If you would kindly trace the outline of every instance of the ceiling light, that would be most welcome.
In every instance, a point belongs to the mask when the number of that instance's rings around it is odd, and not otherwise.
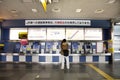
[[[58,0],[52,0],[52,2],[57,3],[60,1]]]
[[[23,2],[34,2],[31,0],[23,0]]]
[[[37,12],[37,9],[32,9],[32,12]]]
[[[11,13],[17,13],[17,10],[11,10]]]
[[[116,0],[109,0],[108,3],[110,4],[115,3]]]
[[[120,22],[115,23],[118,25],[120,25]]]
[[[82,9],[76,9],[77,14],[78,13],[82,11]]]
[[[94,11],[96,12],[94,13],[103,13],[105,11],[102,9],[98,9]]]
[[[55,12],[60,12],[60,9],[58,8],[53,8],[52,11]]]
[[[48,1],[46,2],[51,4],[53,2],[50,0],[46,0]]]

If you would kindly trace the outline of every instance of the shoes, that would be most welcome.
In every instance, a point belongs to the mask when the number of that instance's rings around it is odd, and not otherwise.
[[[63,70],[65,68],[60,68]],[[71,68],[66,68],[69,70]]]

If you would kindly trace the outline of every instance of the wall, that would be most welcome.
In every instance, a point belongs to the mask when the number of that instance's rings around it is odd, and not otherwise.
[[[111,39],[111,24],[110,20],[91,20],[91,26],[69,26],[71,25],[67,26],[59,26],[61,25],[57,26],[53,26],[55,25],[49,26],[25,26],[25,20],[23,19],[19,19],[21,20],[4,20],[4,22],[2,24],[2,40],[6,40],[4,41],[9,40],[9,28],[20,28],[35,27],[70,27],[73,28],[71,27],[83,28],[84,27],[89,28],[87,27],[92,28],[90,27],[95,28],[103,28],[103,40],[107,40]]]
[[[51,56],[49,57],[45,53],[43,56],[43,54],[40,56],[35,56],[35,57],[31,55],[18,55],[17,53],[17,57],[15,53],[15,55],[7,55],[3,54],[3,56],[1,53],[0,57],[0,61],[6,62],[6,61],[10,62],[9,61],[27,62],[32,62],[32,60],[37,60],[34,62],[46,62],[50,59],[51,63],[52,62],[60,62],[60,60],[58,60],[60,57],[58,53],[57,57],[55,53],[55,56]],[[25,26],[25,20],[23,19],[19,20],[4,20],[4,22],[2,22],[2,29],[1,27],[2,31],[1,29],[2,32],[1,37],[1,41],[3,41],[6,43],[4,44],[8,46],[4,47],[5,51],[9,50],[7,51],[11,52],[12,51],[11,48],[10,44],[11,45],[15,46],[14,45],[12,42],[8,42],[9,38],[9,29],[12,28],[26,28],[31,26],[29,26]],[[91,20],[91,26],[53,26],[55,25],[51,26],[32,26],[33,27],[72,27],[70,28],[74,27],[81,28],[85,27],[94,28],[102,28],[103,30],[103,40],[107,40],[111,39],[111,34],[110,36],[111,32],[110,34],[111,30],[111,24],[110,20]],[[96,57],[96,55],[92,56],[93,55],[89,56],[77,56],[71,55],[70,58],[70,62],[104,62],[108,61],[106,62],[110,61],[107,59],[110,57],[105,55],[101,56],[97,55]],[[9,49],[10,47],[10,51]],[[49,58],[48,60],[47,58],[48,58]],[[101,61],[102,60],[104,61]]]
[[[3,41],[4,42],[6,46],[4,48],[5,52],[10,51],[8,52],[12,52],[14,50],[8,49],[8,47],[12,46],[10,45],[14,43],[9,42],[9,32],[10,28],[23,28],[32,27],[30,26],[25,26],[25,20],[23,19],[19,19],[17,20],[3,20],[5,21],[1,23],[2,27],[1,30],[2,28],[1,35],[1,41]],[[33,26],[36,27],[66,27],[73,28],[71,27],[84,28],[82,27],[89,28],[102,28],[103,30],[103,40],[106,40],[104,41],[111,39],[111,22],[108,20],[91,20],[91,26],[59,26],[61,25],[57,26],[52,25],[54,26]]]

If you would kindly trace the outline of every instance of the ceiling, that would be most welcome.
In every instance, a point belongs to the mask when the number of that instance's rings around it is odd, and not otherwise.
[[[51,3],[48,3],[47,6],[47,11],[45,12],[39,0],[0,0],[0,18],[3,19],[105,19],[103,20],[110,19],[119,20],[120,18],[120,0],[51,0]],[[76,12],[76,10],[77,8],[79,12]],[[32,10],[33,8],[33,12]],[[97,13],[96,11],[97,9]],[[34,10],[35,9],[37,10]]]

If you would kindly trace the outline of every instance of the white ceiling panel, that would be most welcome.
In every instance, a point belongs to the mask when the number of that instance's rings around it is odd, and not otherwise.
[[[0,18],[7,19],[114,19],[120,17],[120,0],[51,0],[52,2],[51,4],[47,4],[47,10],[46,12],[44,11],[42,6],[39,0],[2,0],[2,2],[0,2]],[[96,10],[103,10],[103,12],[101,13],[95,13]],[[83,9],[80,12],[76,12],[76,9]],[[32,11],[32,9],[36,9],[37,11],[36,13]],[[16,13],[13,13],[10,11],[15,10],[16,10]]]

